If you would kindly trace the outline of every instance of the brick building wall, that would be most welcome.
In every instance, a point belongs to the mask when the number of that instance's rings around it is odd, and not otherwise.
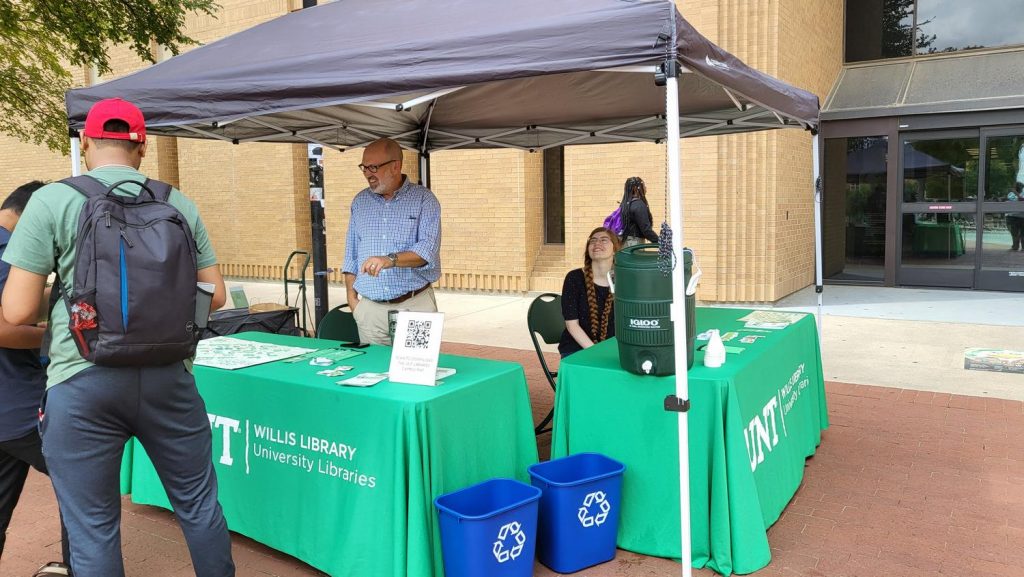
[[[822,102],[841,70],[843,58],[843,3],[835,1],[825,2],[818,0],[789,0],[781,4],[779,30],[780,77],[817,94]],[[779,225],[775,234],[780,243],[780,258],[776,260],[780,273],[776,288],[776,299],[802,288],[814,280],[814,252],[813,203],[808,202],[813,196],[811,139],[794,131],[784,131],[780,136],[780,143],[776,163],[780,178],[786,179],[780,191],[780,202],[775,215]],[[824,231],[830,230],[826,223]]]
[[[698,296],[701,300],[732,302],[773,302],[814,282],[814,239],[810,133],[787,130],[687,140],[683,143],[683,169],[684,211],[686,244],[695,248],[704,273]],[[755,0],[744,2],[706,1],[679,3],[685,17],[707,37],[758,70],[824,97],[841,67],[842,3],[836,0]]]
[[[444,151],[431,157],[432,185],[443,209],[442,288],[526,292],[542,249],[561,255],[564,270],[580,266],[586,236],[618,204],[626,177],[644,177],[656,225],[666,217],[665,146],[639,143],[565,148],[565,247],[544,247],[543,154],[514,151]],[[813,217],[810,136],[795,129],[733,136],[689,139],[681,143],[684,228],[678,232],[696,252],[704,273],[698,297],[710,301],[774,301],[813,282]],[[199,205],[225,275],[279,280],[289,252],[310,249],[307,161],[305,145],[252,143],[239,145],[192,139],[152,138],[143,170],[180,186]],[[684,16],[706,36],[757,69],[824,96],[841,66],[842,1],[836,0],[679,1]],[[324,149],[328,267],[341,268],[351,198],[366,185],[357,167],[362,150],[340,152]],[[222,0],[217,16],[188,16],[186,31],[204,44],[300,8],[301,0]],[[70,159],[0,136],[0,154],[9,161],[0,173],[0,195],[31,178],[58,179],[67,175]],[[125,47],[111,49],[112,73],[95,81],[121,76],[147,65]],[[407,151],[403,169],[414,180],[418,179],[417,155]],[[75,78],[80,85],[89,81],[89,70],[78,70]],[[333,283],[342,280],[338,270],[329,277]]]
[[[565,176],[566,206],[565,211],[566,233],[565,237],[567,268],[577,268],[583,265],[583,253],[590,231],[603,224],[603,220],[620,202],[623,196],[625,179],[637,175],[644,180],[656,230],[665,217],[666,162],[664,146],[645,143],[622,144],[566,147],[565,158]]]
[[[535,243],[527,240],[527,189],[536,189],[536,182],[526,183],[527,177],[537,181],[536,160],[532,159],[528,162],[534,169],[527,171],[527,154],[511,150],[477,150],[473,151],[445,151],[431,156],[431,185],[444,210],[442,259],[443,271],[441,286],[460,289],[515,291],[527,291],[533,256],[527,247]]]

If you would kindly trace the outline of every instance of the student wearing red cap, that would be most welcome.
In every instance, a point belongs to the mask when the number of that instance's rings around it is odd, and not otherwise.
[[[187,362],[148,366],[113,367],[96,365],[82,357],[69,328],[69,308],[59,302],[53,309],[50,324],[52,335],[46,390],[39,415],[43,452],[70,537],[71,561],[76,577],[124,577],[124,567],[121,553],[119,476],[124,443],[134,435],[143,444],[164,484],[189,548],[197,577],[224,577],[234,575],[229,535],[217,497],[216,479],[212,463],[212,438],[206,409]],[[12,266],[2,300],[3,319],[14,325],[31,325],[38,319],[41,296],[48,273],[57,272],[60,279],[73,279],[79,218],[87,198],[64,183],[54,183],[37,190],[26,207],[2,259]],[[144,116],[134,105],[119,98],[96,102],[87,116],[82,147],[89,176],[108,186],[124,181],[144,182],[147,178],[138,171],[147,148]],[[183,215],[193,235],[197,252],[197,280],[216,285],[212,308],[219,308],[225,300],[225,288],[209,238],[195,205],[174,188],[166,200]],[[138,196],[142,187],[122,183],[115,193]]]

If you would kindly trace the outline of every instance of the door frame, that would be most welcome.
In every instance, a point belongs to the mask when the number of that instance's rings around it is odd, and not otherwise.
[[[988,139],[993,137],[1014,136],[1024,136],[1024,123],[1012,126],[986,127],[981,127],[979,141],[981,161],[979,167],[979,217],[984,224],[985,214],[996,213],[1006,213],[1006,203],[985,201],[985,194],[987,190],[988,162]],[[979,227],[976,244],[978,253],[974,283],[974,288],[978,290],[1013,291],[1024,292],[1024,256],[1018,270],[986,270],[982,268],[983,246],[983,228]]]
[[[1010,134],[1024,134],[1019,110],[997,110],[867,118],[846,120],[834,120],[823,122],[820,127],[822,138],[865,137],[887,136],[889,144],[887,162],[890,168],[887,172],[886,232],[884,286],[901,286],[900,270],[902,240],[903,190],[903,140],[908,136],[940,138],[944,135],[971,136],[979,139],[979,165],[978,198],[971,208],[976,220],[983,219],[986,212],[999,212],[992,204],[984,202],[988,163],[984,153],[988,137],[1004,136]],[[1024,271],[992,271],[982,271],[983,227],[978,225],[975,238],[975,263],[969,288],[980,290],[1004,290],[1024,293]],[[822,279],[827,284],[870,284],[866,283]],[[950,286],[946,283],[931,284],[913,283],[920,286]],[[824,157],[820,167],[824,175]]]
[[[893,143],[899,143],[900,122],[898,116],[827,122],[821,124],[822,138],[842,138],[887,137],[887,167],[896,166],[896,155],[893,148]],[[901,180],[899,176],[903,171],[887,170],[886,181],[887,196],[886,201],[886,213],[883,286],[891,287],[896,286],[896,278],[898,251],[900,205],[902,200],[902,189],[896,192]],[[852,284],[846,281],[822,280],[827,284]]]

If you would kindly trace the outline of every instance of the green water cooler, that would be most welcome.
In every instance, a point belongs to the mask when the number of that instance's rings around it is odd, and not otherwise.
[[[670,318],[670,306],[672,299],[672,278],[659,270],[658,246],[654,244],[640,244],[620,250],[614,257],[614,292],[615,335],[618,342],[620,362],[623,369],[636,374],[661,376],[675,374],[673,324]],[[686,313],[687,369],[693,366],[695,335],[695,295],[687,295],[685,299]],[[684,249],[685,284],[690,283],[693,255],[689,249]],[[679,295],[685,294],[685,287],[678,287]]]

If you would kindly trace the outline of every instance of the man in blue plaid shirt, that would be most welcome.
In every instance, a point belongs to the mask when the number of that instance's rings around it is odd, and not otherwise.
[[[402,172],[402,152],[399,143],[387,138],[377,140],[366,147],[359,167],[370,186],[357,194],[352,203],[343,267],[349,304],[358,326],[361,341],[391,346],[388,325],[388,310],[401,310],[435,312],[437,308],[431,284],[440,278],[440,246],[441,240],[440,205],[434,194],[427,188],[411,182]]]

